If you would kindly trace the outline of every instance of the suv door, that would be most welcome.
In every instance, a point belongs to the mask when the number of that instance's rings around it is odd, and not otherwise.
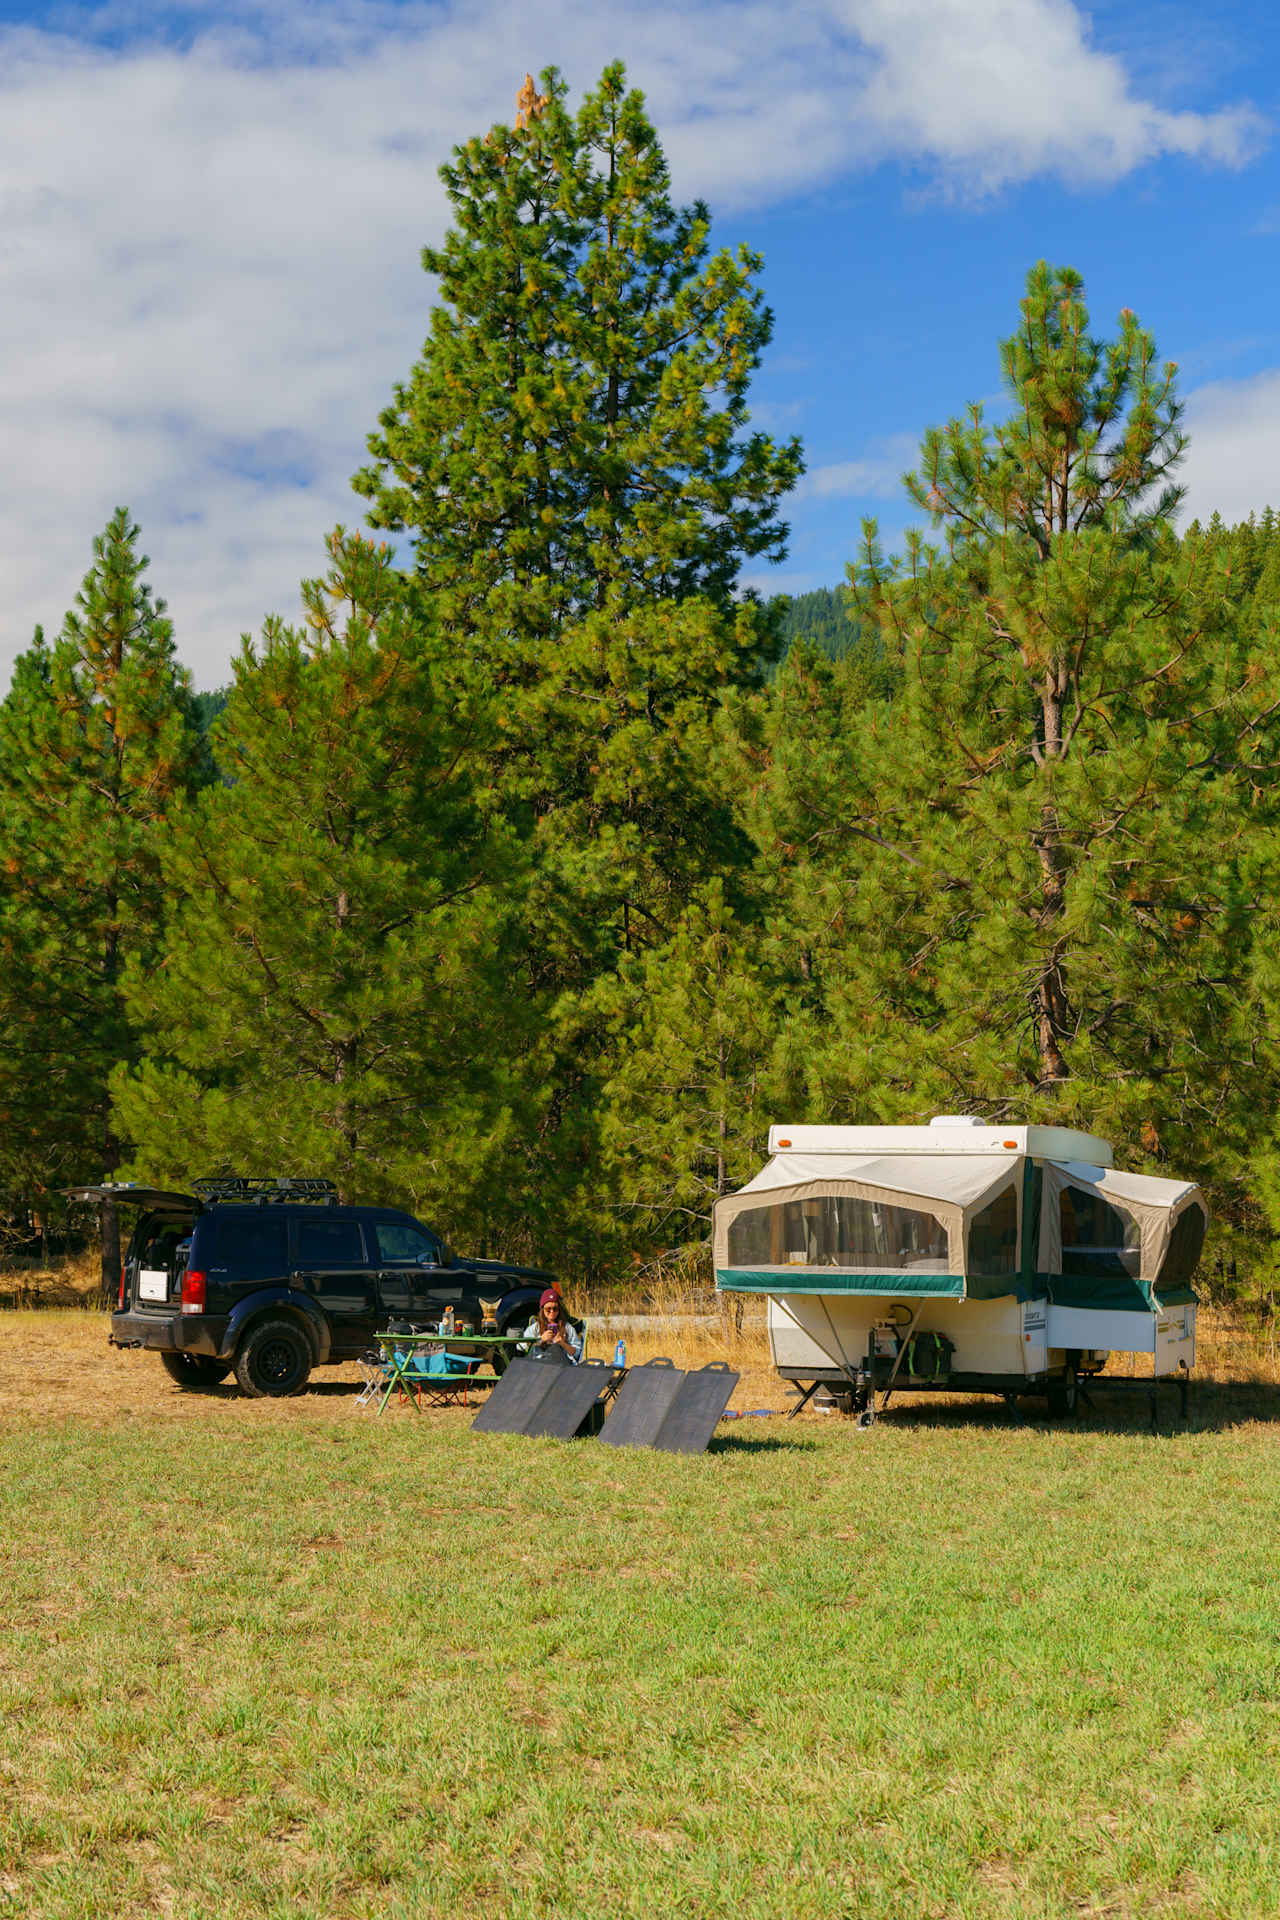
[[[438,1321],[449,1304],[457,1311],[465,1311],[467,1306],[461,1276],[443,1264],[445,1252],[437,1237],[410,1219],[379,1219],[365,1222],[365,1233],[373,1239],[379,1264],[378,1283],[383,1317]]]
[[[331,1327],[332,1359],[359,1354],[372,1343],[378,1322],[376,1272],[371,1258],[373,1247],[366,1249],[359,1219],[318,1209],[293,1216],[291,1223],[293,1282],[310,1293],[327,1316]]]

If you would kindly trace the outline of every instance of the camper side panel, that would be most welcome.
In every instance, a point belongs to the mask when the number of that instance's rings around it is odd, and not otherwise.
[[[807,1295],[768,1296],[768,1329],[774,1365],[793,1375],[845,1365],[855,1370],[865,1359],[873,1330],[896,1322],[903,1332],[920,1301],[838,1295]],[[1026,1377],[1044,1370],[1044,1302],[1022,1305],[1011,1296],[992,1300],[928,1300],[917,1324],[917,1332],[938,1331],[953,1342],[952,1372]]]

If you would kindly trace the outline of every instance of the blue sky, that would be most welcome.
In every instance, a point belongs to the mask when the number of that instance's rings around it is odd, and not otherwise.
[[[417,252],[442,233],[446,209],[434,172],[454,142],[508,114],[524,70],[556,62],[578,92],[618,55],[647,95],[671,160],[677,197],[710,200],[717,241],[759,247],[777,332],[754,393],[765,424],[803,437],[810,470],[793,501],[791,557],[752,583],[792,591],[839,581],[867,512],[894,538],[909,518],[897,480],[922,430],[981,398],[999,405],[997,339],[1012,330],[1025,272],[1040,256],[1081,270],[1099,331],[1130,305],[1180,367],[1191,438],[1188,510],[1239,517],[1280,499],[1280,151],[1276,17],[1253,0],[1207,13],[1178,1],[1082,9],[1062,0],[721,0],[691,7],[672,0],[472,0],[458,6],[346,0],[244,6],[28,8],[0,1],[0,557],[5,582],[0,677],[39,621],[56,628],[89,562],[91,541],[118,502],[131,506],[198,685],[220,684],[239,637],[271,610],[294,613],[299,578],[320,569],[323,532],[360,514],[347,483],[378,410],[421,347],[431,295]]]

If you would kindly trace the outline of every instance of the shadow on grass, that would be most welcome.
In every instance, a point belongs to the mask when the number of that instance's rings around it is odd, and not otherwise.
[[[811,1451],[813,1443],[799,1434],[784,1436],[775,1434],[749,1435],[735,1432],[717,1433],[712,1438],[705,1451],[711,1454],[731,1454],[762,1455],[768,1453],[801,1453]]]
[[[1021,1399],[1016,1415],[994,1397],[962,1402],[957,1398],[934,1404],[902,1397],[876,1419],[905,1427],[953,1430],[983,1428],[1012,1432],[1152,1433],[1150,1381],[1138,1379],[1090,1380],[1075,1415],[1052,1414],[1037,1395]],[[1176,1381],[1162,1383],[1156,1395],[1157,1433],[1163,1436],[1191,1433],[1228,1431],[1247,1424],[1280,1424],[1280,1385],[1267,1382],[1197,1382],[1193,1376],[1185,1418]]]
[[[1244,1424],[1280,1424],[1280,1385],[1267,1382],[1197,1382],[1192,1380],[1185,1419],[1181,1413],[1179,1396],[1172,1387],[1162,1388],[1157,1395],[1158,1432],[1224,1432]],[[1132,1383],[1091,1383],[1088,1392],[1093,1405],[1080,1408],[1079,1421],[1093,1431],[1127,1431],[1150,1426],[1150,1393],[1147,1381],[1137,1380]]]

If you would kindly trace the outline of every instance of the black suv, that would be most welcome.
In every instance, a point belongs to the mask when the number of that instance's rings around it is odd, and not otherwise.
[[[438,1236],[409,1214],[390,1208],[340,1205],[328,1181],[223,1179],[194,1182],[192,1194],[123,1185],[76,1189],[69,1198],[142,1208],[122,1264],[118,1309],[111,1315],[110,1344],[157,1350],[168,1374],[185,1388],[216,1385],[233,1370],[243,1391],[254,1397],[294,1394],[303,1387],[313,1367],[356,1359],[388,1325],[436,1326],[450,1306],[460,1330],[495,1321],[499,1332],[523,1331],[552,1275],[495,1261],[456,1259]]]

